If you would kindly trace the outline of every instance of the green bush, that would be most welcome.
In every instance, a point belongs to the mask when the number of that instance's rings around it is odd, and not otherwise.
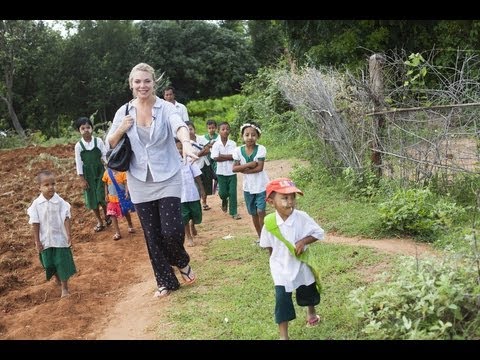
[[[0,136],[0,149],[7,149],[25,147],[27,144],[27,138],[23,138],[16,134],[15,132],[11,131],[7,131],[5,136]]]
[[[245,97],[241,95],[234,95],[232,96],[224,97],[220,99],[213,99],[193,101],[188,102],[187,107],[190,120],[194,122],[197,134],[202,134],[206,133],[206,121],[211,119],[215,120],[219,123],[225,121],[229,122],[232,128],[238,113],[237,108],[245,101]],[[232,135],[236,135],[232,129]]]
[[[383,278],[367,288],[361,287],[351,292],[349,296],[351,306],[361,320],[362,326],[362,332],[372,339],[478,339],[480,335],[480,286],[478,282],[478,269],[473,260],[465,258],[459,259],[458,256],[450,255],[442,259],[432,258],[419,260],[412,257],[403,257],[388,277],[385,273]]]
[[[453,219],[461,215],[465,210],[444,199],[437,200],[428,189],[400,189],[395,192],[390,200],[380,204],[379,209],[380,217],[382,225],[388,230],[402,234],[411,235],[417,235],[420,239],[429,240],[439,231],[451,227]]]
[[[437,174],[432,177],[429,184],[429,188],[436,194],[446,194],[461,206],[472,206],[476,204],[478,188],[480,190],[480,175],[475,173],[458,173],[452,178],[446,178],[446,176],[442,176]]]
[[[372,171],[368,169],[361,172],[356,172],[351,168],[345,168],[342,173],[344,179],[346,183],[345,188],[348,193],[356,197],[361,197],[370,198],[376,195],[378,191],[379,183],[379,179]]]

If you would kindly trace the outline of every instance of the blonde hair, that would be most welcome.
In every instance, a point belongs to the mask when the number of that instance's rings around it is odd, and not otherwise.
[[[154,94],[157,91],[159,82],[162,80],[164,73],[161,74],[158,79],[155,76],[155,71],[153,67],[148,64],[144,63],[140,63],[136,65],[135,65],[132,69],[129,76],[129,83],[130,89],[134,90],[133,89],[133,76],[135,72],[139,71],[143,71],[148,73],[151,74],[152,78],[154,81]]]

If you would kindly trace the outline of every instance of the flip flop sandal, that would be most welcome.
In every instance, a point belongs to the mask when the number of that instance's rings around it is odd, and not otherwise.
[[[109,226],[112,224],[112,220],[110,216],[107,216],[105,219],[106,225]]]
[[[318,314],[313,318],[309,318],[311,319],[306,320],[306,326],[309,327],[314,327],[318,325],[321,319],[319,315]]]
[[[189,285],[194,283],[196,281],[196,277],[192,272],[190,265],[187,265],[188,268],[186,272],[184,272],[179,268],[180,273],[185,283],[185,285]]]
[[[99,232],[105,229],[105,227],[102,223],[102,225],[97,224],[94,228],[95,233],[96,232]]]
[[[128,233],[135,233],[135,229],[134,228],[130,228],[129,226],[128,231]]]
[[[116,241],[121,239],[121,235],[117,233],[113,236],[113,240],[115,240]]]
[[[205,204],[203,206],[203,210],[207,211],[211,209],[211,207],[209,205]]]
[[[154,294],[154,297],[157,298],[162,298],[167,296],[172,292],[169,290],[164,286],[161,287],[160,286]]]

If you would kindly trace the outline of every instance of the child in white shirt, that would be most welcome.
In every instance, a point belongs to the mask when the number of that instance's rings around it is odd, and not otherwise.
[[[53,275],[61,286],[61,297],[65,297],[69,295],[68,284],[68,280],[76,271],[71,248],[71,223],[70,204],[61,198],[55,191],[55,177],[53,173],[47,170],[43,170],[37,176],[37,181],[39,185],[41,194],[35,199],[27,211],[29,218],[29,224],[32,224],[32,233],[36,248],[39,253],[40,261],[46,272],[46,279],[50,280]]]
[[[233,159],[232,155],[236,147],[236,143],[228,138],[229,137],[230,129],[228,122],[223,122],[219,124],[219,129],[220,139],[215,142],[211,150],[211,156],[213,160],[215,160],[217,165],[216,170],[217,178],[219,189],[219,195],[222,200],[222,211],[225,213],[229,212],[233,219],[238,220],[242,218],[237,211],[237,174],[232,171],[233,163]]]
[[[240,172],[244,174],[243,183],[244,198],[248,213],[250,214],[258,237],[260,236],[264,221],[266,206],[266,185],[269,180],[264,168],[264,164],[266,156],[266,148],[262,145],[256,143],[261,134],[260,127],[253,122],[242,124],[240,129],[243,140],[245,144],[236,148],[233,154],[233,172]]]
[[[176,146],[179,152],[182,163],[181,174],[182,172],[181,210],[183,221],[185,228],[185,235],[188,241],[187,246],[194,246],[194,238],[198,233],[195,227],[196,224],[200,224],[202,221],[202,210],[200,201],[200,197],[204,195],[205,191],[201,179],[202,172],[196,164],[191,162],[187,159],[187,161],[182,161],[183,147],[182,143],[176,140]],[[197,188],[197,185],[200,190],[200,194]]]
[[[285,243],[267,230],[267,218],[261,233],[260,246],[268,249],[270,256],[270,268],[275,287],[276,298],[275,313],[275,321],[279,325],[280,339],[288,340],[288,322],[295,319],[296,315],[292,299],[292,293],[295,289],[297,305],[307,307],[307,317],[306,322],[307,326],[316,326],[321,318],[316,314],[315,305],[320,304],[320,297],[314,275],[308,265],[296,258],[307,249],[307,245],[324,238],[324,231],[307,213],[295,209],[296,201],[296,194],[304,195],[289,178],[279,178],[269,182],[266,187],[267,202],[275,208],[276,212],[267,216],[274,216],[281,236],[294,247],[295,257],[290,251]]]

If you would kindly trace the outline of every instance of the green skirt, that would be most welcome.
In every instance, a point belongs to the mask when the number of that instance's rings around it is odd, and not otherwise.
[[[39,255],[40,261],[46,272],[46,279],[49,280],[53,275],[57,274],[61,281],[67,281],[72,275],[76,273],[76,268],[73,259],[71,248],[58,248],[53,247],[43,250]]]

